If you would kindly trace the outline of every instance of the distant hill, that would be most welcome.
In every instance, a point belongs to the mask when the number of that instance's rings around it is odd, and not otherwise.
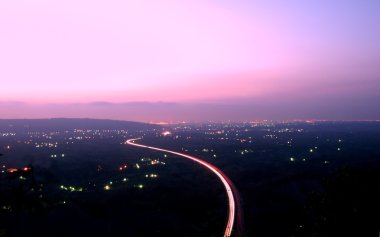
[[[0,119],[0,132],[14,132],[37,131],[58,131],[78,129],[95,129],[104,130],[108,129],[112,130],[117,129],[121,129],[133,131],[147,129],[161,128],[157,125],[135,122],[114,120],[94,119],[82,119],[60,118],[54,118],[52,119]]]

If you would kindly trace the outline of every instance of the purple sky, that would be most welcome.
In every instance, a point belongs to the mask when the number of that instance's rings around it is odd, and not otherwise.
[[[129,1],[115,0],[104,1],[92,0],[37,0],[31,1],[14,0],[0,2],[0,118],[91,117],[146,121],[214,120],[289,119],[332,119],[351,120],[380,118],[380,1],[359,0],[355,1],[295,0],[284,1],[214,0],[182,0]]]

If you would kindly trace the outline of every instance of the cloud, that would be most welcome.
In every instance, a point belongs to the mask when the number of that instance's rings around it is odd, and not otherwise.
[[[238,97],[226,99],[185,103],[159,102],[146,102],[142,101],[138,102],[114,103],[105,101],[101,102],[69,104],[43,104],[37,105],[22,103],[0,103],[0,118],[52,118],[56,117],[112,119],[133,121],[152,122],[166,121],[170,122],[189,121],[246,121],[260,119],[283,120],[306,119],[347,120],[357,120],[380,119],[380,105],[376,102],[380,100],[380,96],[375,89],[371,93],[367,93],[365,96],[345,93],[326,92],[323,99],[317,94],[305,92],[303,95],[292,95],[285,91],[276,93],[275,99],[269,97],[239,98]]]

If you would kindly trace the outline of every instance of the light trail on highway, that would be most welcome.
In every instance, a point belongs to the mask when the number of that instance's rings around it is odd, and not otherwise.
[[[235,203],[234,192],[231,187],[232,183],[226,175],[220,170],[216,167],[209,163],[198,158],[182,153],[174,151],[164,149],[135,143],[136,140],[140,140],[142,138],[133,138],[135,139],[130,139],[126,141],[126,145],[127,144],[138,147],[165,152],[180,156],[194,161],[200,164],[208,169],[218,176],[218,177],[222,182],[225,188],[228,197],[229,209],[228,218],[223,237],[230,237],[233,229],[235,218]]]

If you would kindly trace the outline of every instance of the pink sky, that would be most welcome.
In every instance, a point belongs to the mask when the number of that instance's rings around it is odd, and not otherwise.
[[[241,101],[274,105],[273,109],[289,106],[302,108],[314,101],[326,102],[326,93],[336,100],[353,97],[375,112],[369,117],[376,118],[378,107],[371,102],[378,97],[374,90],[380,89],[380,31],[377,25],[380,20],[378,11],[380,3],[373,1],[347,1],[340,3],[321,1],[308,3],[293,0],[286,4],[281,1],[205,0],[179,1],[170,0],[150,1],[145,0],[135,1],[112,0],[108,1],[71,0],[59,1],[39,0],[29,1],[16,0],[0,2],[0,79],[1,83],[0,104],[3,108],[0,117],[37,117],[16,106],[9,110],[9,105],[18,102],[41,106],[52,104],[67,106],[75,103],[86,104],[99,101],[114,103],[122,103],[138,101],[151,102],[161,101],[190,104]],[[38,114],[42,117],[65,116],[75,116],[74,112],[70,113],[57,109],[57,111],[47,110]],[[347,110],[350,106],[348,102],[338,104]],[[115,118],[129,119],[124,115]],[[291,102],[283,104],[284,99]],[[89,115],[96,117],[95,112]]]

